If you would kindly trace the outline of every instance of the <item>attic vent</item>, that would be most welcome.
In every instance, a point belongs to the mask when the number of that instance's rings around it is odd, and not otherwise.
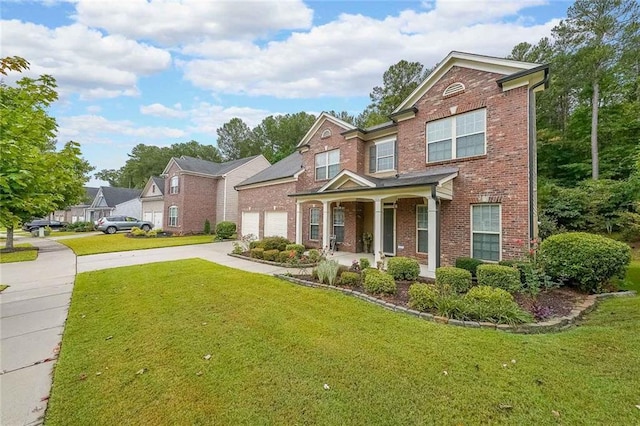
[[[332,134],[330,129],[326,129],[322,132],[321,137],[321,139],[325,139],[331,137]]]
[[[465,90],[465,85],[459,82],[455,82],[447,87],[444,91],[443,93],[443,97],[451,96],[462,92]]]

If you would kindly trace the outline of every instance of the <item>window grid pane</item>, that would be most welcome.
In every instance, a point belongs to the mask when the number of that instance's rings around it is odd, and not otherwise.
[[[497,234],[493,234],[473,233],[473,252],[472,257],[478,259],[493,261],[499,261],[499,240],[500,236]]]
[[[487,232],[498,233],[500,232],[499,217],[499,205],[480,205],[476,206],[473,206],[473,210],[472,214],[473,218],[473,232]]]
[[[456,157],[460,158],[484,154],[484,133],[479,134],[475,134],[456,138]]]
[[[417,206],[417,228],[420,229],[428,229],[428,210],[427,206]]]
[[[421,253],[428,253],[428,231],[426,230],[418,230],[418,249],[417,251]]]
[[[428,143],[428,158],[429,162],[445,160],[451,159],[451,155],[452,151],[451,146],[451,139],[433,143]]]
[[[427,128],[427,136],[428,142],[433,142],[446,139],[450,139],[452,137],[451,133],[452,127],[452,118],[440,120],[434,122],[428,123]]]
[[[320,209],[316,208],[310,208],[310,233],[309,238],[312,240],[317,240],[319,237],[319,231],[320,213]]]

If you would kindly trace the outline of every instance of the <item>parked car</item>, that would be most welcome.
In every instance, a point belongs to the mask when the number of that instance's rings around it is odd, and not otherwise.
[[[63,222],[54,220],[42,219],[37,219],[23,224],[22,229],[29,232],[37,231],[39,228],[48,226],[52,229],[60,229],[67,226],[68,224],[67,222]]]
[[[119,231],[130,230],[134,227],[137,227],[145,231],[149,231],[153,227],[153,223],[135,218],[126,216],[111,216],[107,217],[103,217],[96,222],[96,229],[107,234],[113,234]]]

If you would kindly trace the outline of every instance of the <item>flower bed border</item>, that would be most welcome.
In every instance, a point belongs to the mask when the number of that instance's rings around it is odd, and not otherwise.
[[[492,329],[513,333],[530,334],[557,332],[566,330],[573,326],[578,319],[595,309],[599,300],[615,297],[631,297],[636,295],[636,291],[628,291],[588,295],[585,300],[576,304],[568,315],[536,323],[529,323],[513,325],[451,319],[411,309],[391,303],[368,294],[346,288],[317,283],[281,274],[273,274],[278,278],[307,287],[322,288],[341,292],[380,306],[391,311],[409,314],[425,320],[434,322],[462,327]]]
[[[309,268],[317,266],[317,263],[298,264],[284,263],[255,258],[250,257],[238,254],[228,253],[229,256],[264,264],[286,268],[292,269],[296,269]]]

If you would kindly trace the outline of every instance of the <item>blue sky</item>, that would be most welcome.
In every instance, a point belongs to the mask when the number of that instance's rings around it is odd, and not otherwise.
[[[48,73],[57,79],[61,99],[50,110],[58,122],[58,142],[73,140],[81,143],[84,156],[97,170],[122,167],[132,147],[139,143],[162,146],[194,139],[204,144],[216,144],[216,129],[237,116],[253,127],[268,115],[329,110],[360,113],[368,103],[370,90],[381,83],[383,72],[401,59],[419,61],[429,68],[454,50],[505,57],[514,45],[523,41],[534,43],[551,32],[572,2],[564,1],[530,0],[371,1],[274,1],[136,0],[2,1],[2,56],[20,55],[31,63],[30,75]],[[92,178],[91,185],[105,184]]]

